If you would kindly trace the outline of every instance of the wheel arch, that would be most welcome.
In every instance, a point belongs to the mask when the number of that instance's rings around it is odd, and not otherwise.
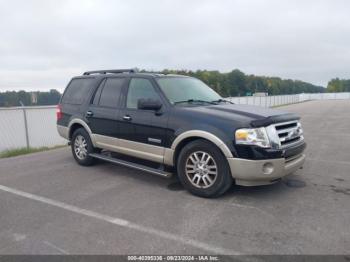
[[[77,130],[79,128],[84,128],[88,133],[91,139],[92,132],[88,125],[82,120],[80,119],[72,119],[69,124],[68,127],[69,131],[68,133],[69,139],[70,141],[75,130]]]
[[[231,158],[233,157],[232,153],[225,143],[219,138],[213,134],[205,131],[199,130],[191,130],[185,132],[181,134],[176,138],[172,144],[170,149],[166,152],[165,163],[168,164],[172,165],[176,165],[177,159],[179,154],[183,148],[184,146],[193,141],[199,139],[203,139],[208,141],[212,143],[218,147],[224,155],[227,158]]]

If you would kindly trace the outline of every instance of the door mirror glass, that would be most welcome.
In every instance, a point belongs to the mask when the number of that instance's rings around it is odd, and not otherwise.
[[[148,99],[140,98],[142,99],[138,99],[137,107],[138,109],[147,110],[155,110],[155,111],[159,110],[162,106],[162,102],[160,100],[156,99]]]

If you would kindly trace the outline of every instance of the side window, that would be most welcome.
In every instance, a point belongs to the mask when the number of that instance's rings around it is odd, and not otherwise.
[[[99,105],[105,107],[110,107],[114,108],[118,107],[119,98],[121,93],[122,87],[125,81],[125,78],[108,78],[105,83],[102,90],[99,101]]]
[[[93,102],[94,105],[98,105],[99,103],[100,98],[102,90],[106,81],[105,79],[104,79],[99,86],[96,92],[95,93],[94,97]]]
[[[84,99],[87,95],[89,92],[91,88],[91,79],[73,79],[70,83],[63,95],[62,99],[62,103],[65,104],[74,104],[79,105],[83,103]]]
[[[130,82],[128,91],[126,107],[129,108],[137,108],[138,99],[144,98],[145,99],[159,99],[159,95],[156,92],[152,84],[148,79],[136,78],[132,78]]]

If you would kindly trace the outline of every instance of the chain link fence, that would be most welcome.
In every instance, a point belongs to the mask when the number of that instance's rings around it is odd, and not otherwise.
[[[42,147],[49,147],[66,144],[64,143],[68,142],[59,136],[56,129],[56,106],[40,106],[36,107],[24,107],[0,108],[0,152],[6,150],[17,148],[29,147],[33,148]]]
[[[6,150],[17,148],[28,147],[36,148],[37,147],[49,147],[59,145],[63,145],[68,142],[59,136],[56,129],[56,106],[39,106],[35,107],[26,107],[0,108],[0,152]],[[312,100],[345,99],[350,99],[350,93],[322,93],[318,94],[307,94],[287,95],[260,97],[234,97],[226,98],[237,104],[243,104],[260,106],[265,107],[270,107]]]

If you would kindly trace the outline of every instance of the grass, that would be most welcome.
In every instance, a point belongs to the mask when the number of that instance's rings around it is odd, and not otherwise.
[[[1,152],[0,153],[0,158],[7,158],[12,157],[29,154],[32,153],[40,152],[54,149],[58,148],[65,147],[65,145],[61,145],[53,147],[48,147],[30,148],[20,148],[8,150]]]

